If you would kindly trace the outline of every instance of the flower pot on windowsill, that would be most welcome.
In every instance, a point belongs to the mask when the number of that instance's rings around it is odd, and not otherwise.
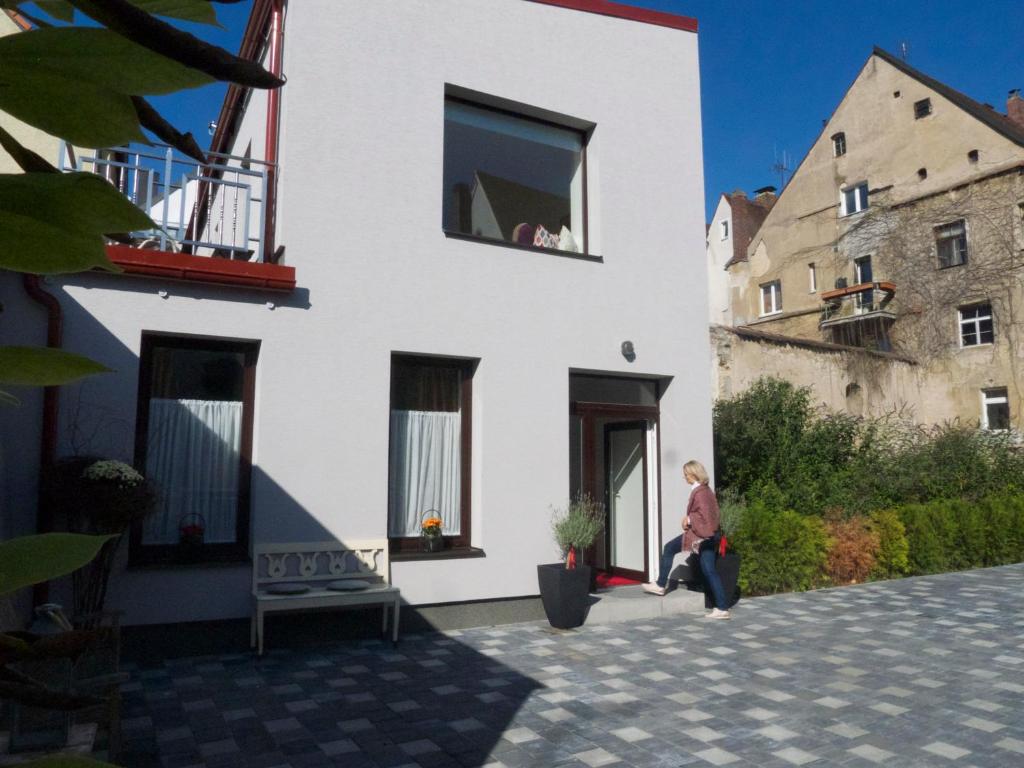
[[[438,552],[444,549],[444,539],[440,536],[421,536],[424,551],[429,552]]]
[[[549,622],[554,628],[569,629],[582,626],[589,612],[590,598],[591,567],[586,565],[578,565],[574,568],[567,568],[564,562],[537,565],[539,586],[544,610]]]

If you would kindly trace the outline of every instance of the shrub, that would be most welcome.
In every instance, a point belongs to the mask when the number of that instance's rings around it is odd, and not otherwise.
[[[732,537],[740,526],[744,509],[743,499],[732,489],[728,489],[717,495],[720,511],[720,526],[724,534],[728,537]]]
[[[845,584],[863,582],[869,577],[876,565],[876,555],[880,546],[880,535],[870,525],[865,517],[855,517],[844,519],[834,516],[826,522],[829,545],[827,555],[827,574],[832,584]]]
[[[982,565],[987,566],[1000,565],[1024,560],[1024,495],[1014,495],[1006,493],[987,497],[978,504],[985,531],[982,547]]]
[[[875,557],[875,562],[870,574],[871,578],[896,578],[909,572],[909,548],[904,526],[897,511],[892,509],[874,511],[868,519],[868,524],[873,532],[878,536],[878,547]]]
[[[553,510],[551,524],[552,534],[563,559],[569,564],[569,552],[573,548],[579,556],[586,548],[590,547],[604,529],[604,506],[587,495],[570,502],[567,508]]]
[[[745,593],[759,594],[812,588],[821,582],[825,564],[828,541],[824,525],[818,518],[802,516],[792,511],[772,508],[762,499],[755,499],[747,506],[733,540],[737,552],[741,555],[740,586]]]

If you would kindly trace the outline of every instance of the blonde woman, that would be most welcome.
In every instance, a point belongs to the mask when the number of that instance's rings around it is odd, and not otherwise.
[[[668,578],[675,555],[684,551],[698,554],[702,575],[713,596],[715,607],[706,617],[712,619],[729,619],[728,602],[715,566],[717,537],[720,521],[719,507],[714,493],[709,486],[709,476],[705,468],[699,461],[691,460],[683,466],[683,479],[691,487],[686,513],[682,521],[683,533],[665,544],[660,561],[659,577],[656,582],[643,584],[643,590],[662,597],[667,591]]]

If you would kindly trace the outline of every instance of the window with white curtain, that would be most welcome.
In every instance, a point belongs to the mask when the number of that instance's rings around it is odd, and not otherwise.
[[[156,509],[133,534],[133,552],[139,557],[172,560],[184,555],[206,558],[244,557],[247,551],[249,466],[251,450],[252,396],[256,346],[252,343],[152,335],[146,334],[142,344],[136,462],[157,489]]]
[[[451,548],[469,547],[469,512],[472,362],[467,361],[397,355],[392,358],[389,451],[389,490],[388,533],[395,551],[420,548],[419,538],[423,521],[430,517],[441,518],[442,533]]]

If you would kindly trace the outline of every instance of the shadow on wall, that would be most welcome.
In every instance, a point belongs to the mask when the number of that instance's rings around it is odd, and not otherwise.
[[[57,458],[88,455],[135,463],[136,409],[139,393],[140,358],[68,293],[52,286],[48,289],[60,299],[64,314],[64,348],[85,355],[111,368],[113,373],[99,375],[61,388]],[[210,568],[201,555],[190,563],[162,567],[128,568],[128,542],[121,545],[111,581],[110,607],[125,609],[125,623],[158,623],[249,614],[250,563],[242,557]],[[249,541],[328,541],[338,537],[260,467],[252,465],[249,485],[250,501],[248,513],[243,506],[239,513],[249,515]],[[237,474],[223,467],[214,473],[185,471],[176,456],[164,465],[173,465],[174,489],[163,486],[149,466],[138,467],[157,484],[165,516],[173,517],[161,532],[152,527],[148,539],[161,535],[165,544],[176,545],[181,519],[197,505],[206,510],[233,508],[239,496]],[[308,294],[285,297],[252,291],[235,291],[120,277],[81,275],[65,281],[81,287],[155,294],[164,288],[197,300],[206,298],[263,304],[268,298],[302,309],[309,308]],[[173,432],[187,440],[187,451],[182,443],[180,455],[203,456],[195,468],[205,470],[210,462],[238,463],[236,447],[225,445],[226,433],[221,425],[205,422],[202,414],[179,408]],[[69,604],[68,585],[57,585],[52,599]],[[156,423],[148,436],[150,443],[167,437]],[[139,318],[136,334],[146,329],[150,318]],[[259,422],[259,400],[253,404],[253,422]],[[218,338],[218,328],[211,325],[207,331],[210,338]],[[233,523],[226,538],[221,524],[221,541],[234,537]],[[207,519],[208,529],[218,527]]]

